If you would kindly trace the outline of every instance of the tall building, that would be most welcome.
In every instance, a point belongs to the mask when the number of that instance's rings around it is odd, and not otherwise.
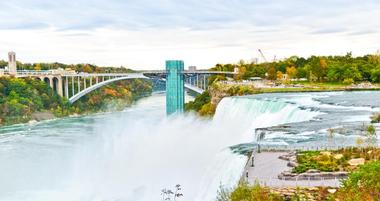
[[[8,55],[8,68],[9,74],[16,75],[17,71],[16,55],[16,53],[14,52],[9,52]]]
[[[184,77],[183,73],[184,67],[184,62],[180,60],[168,60],[170,61],[166,61],[167,78],[166,79],[166,106],[167,114],[180,113],[184,112]]]

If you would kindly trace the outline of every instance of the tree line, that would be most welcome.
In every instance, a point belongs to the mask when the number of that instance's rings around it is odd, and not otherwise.
[[[281,79],[282,75],[286,74],[289,79],[305,78],[309,81],[316,82],[343,82],[350,83],[354,82],[367,81],[376,83],[380,83],[380,55],[368,55],[356,57],[352,57],[352,53],[348,53],[344,56],[311,56],[307,58],[293,56],[283,60],[263,63],[249,63],[242,60],[237,63],[239,64],[218,64],[211,70],[226,71],[233,71],[235,67],[238,67],[240,73],[234,78],[239,79],[248,79],[251,77],[259,77],[271,80],[276,80]]]
[[[58,117],[66,116],[72,114],[79,114],[113,110],[120,110],[130,105],[135,100],[141,97],[151,94],[152,90],[152,83],[148,80],[143,80],[139,79],[133,80],[124,80],[112,83],[88,94],[77,101],[73,104],[69,104],[67,99],[58,95],[49,85],[42,81],[31,78],[19,78],[4,76],[0,78],[0,125],[4,125],[16,123],[22,123],[27,122],[32,119],[32,115],[37,112],[49,112]],[[101,67],[89,64],[81,64],[69,65],[57,63],[47,63],[25,64],[18,62],[18,68],[22,67],[27,70],[44,70],[62,68],[70,68],[78,72],[99,72],[122,73],[131,72],[132,70],[125,68],[105,67]],[[0,60],[0,67],[8,66],[6,62]]]
[[[77,72],[98,73],[129,73],[134,71],[132,70],[122,66],[118,67],[103,67],[91,64],[65,64],[57,62],[51,63],[22,63],[18,61],[17,62],[17,69],[20,70],[51,70],[60,68],[65,69],[69,69],[73,70]],[[8,66],[8,62],[4,61],[5,60],[0,60],[0,68],[4,68]]]

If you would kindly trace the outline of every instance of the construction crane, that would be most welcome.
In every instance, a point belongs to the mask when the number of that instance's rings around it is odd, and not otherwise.
[[[263,60],[267,63],[268,63],[267,59],[266,58],[261,50],[262,49],[258,49],[259,52]],[[277,57],[275,56],[277,55],[274,55],[273,62],[276,62]]]
[[[261,50],[262,49],[258,49],[259,52],[261,56],[266,63],[268,62],[266,58]]]

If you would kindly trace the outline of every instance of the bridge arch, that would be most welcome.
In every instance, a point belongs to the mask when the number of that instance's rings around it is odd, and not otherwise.
[[[45,77],[44,76],[43,81],[50,86],[50,81],[49,77]]]
[[[53,86],[52,87],[55,92],[59,91],[58,90],[58,83],[59,81],[57,77],[53,77],[52,79],[51,77]]]
[[[147,77],[142,74],[136,74],[138,75],[134,75],[119,77],[114,78],[100,82],[87,88],[86,88],[78,93],[69,98],[69,102],[72,103],[76,102],[77,100],[91,92],[101,87],[116,81],[131,79],[153,79],[148,77]],[[204,92],[205,91],[201,89],[185,83],[184,86],[186,88],[200,94]],[[159,79],[165,81],[166,83],[166,79]]]
[[[104,82],[100,82],[87,88],[86,88],[78,93],[69,98],[69,102],[72,103],[73,103],[82,97],[91,92],[101,87],[116,81],[131,79],[151,79],[141,74],[137,74],[139,75],[134,75],[128,76],[118,77],[103,81]]]

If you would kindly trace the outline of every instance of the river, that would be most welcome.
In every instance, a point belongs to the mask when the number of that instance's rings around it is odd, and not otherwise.
[[[234,154],[229,147],[235,145],[254,141],[256,128],[267,128],[262,143],[285,145],[301,144],[306,145],[324,142],[327,128],[334,127],[354,127],[369,121],[369,114],[380,110],[380,92],[330,92],[328,93],[276,94],[266,94],[242,97],[224,98],[218,106],[215,116],[212,120],[202,119],[193,114],[165,117],[165,94],[158,93],[138,101],[135,105],[120,112],[68,118],[29,124],[14,125],[0,128],[0,200],[5,201],[144,201],[161,200],[161,188],[172,188],[177,184],[182,184],[183,201],[213,201],[219,186],[232,187],[239,179],[246,161],[245,156]],[[338,136],[342,143],[351,144],[357,133],[347,132]],[[279,124],[288,126],[279,128]]]

